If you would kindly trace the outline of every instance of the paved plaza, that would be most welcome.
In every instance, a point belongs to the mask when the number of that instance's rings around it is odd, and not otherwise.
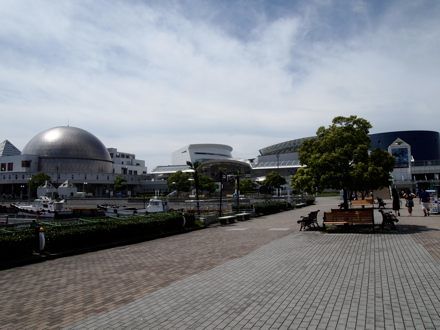
[[[317,205],[225,226],[216,226],[198,231],[137,244],[52,260],[41,263],[0,271],[0,329],[40,329],[57,328],[80,329],[269,329],[440,329],[440,216],[425,217],[417,206],[411,218],[403,210],[397,230],[372,233],[323,233],[315,231],[300,232],[296,220],[311,211],[321,209],[321,213],[339,203],[335,198],[317,199]]]

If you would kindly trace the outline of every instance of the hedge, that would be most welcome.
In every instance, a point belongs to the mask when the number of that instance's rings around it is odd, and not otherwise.
[[[176,212],[169,212],[126,218],[106,218],[87,220],[41,223],[45,230],[46,245],[45,252],[55,254],[94,249],[102,247],[134,242],[157,238],[162,236],[176,234],[196,227],[194,215],[183,214]],[[33,252],[36,248],[36,235],[33,229],[27,228],[16,228],[8,227],[6,232],[0,233],[0,262],[11,261],[32,257]]]
[[[284,201],[265,201],[263,202],[255,203],[254,205],[255,213],[258,215],[267,215],[276,213],[292,209],[293,208],[291,204]]]

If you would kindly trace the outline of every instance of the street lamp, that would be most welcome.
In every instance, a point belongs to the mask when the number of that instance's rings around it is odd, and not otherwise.
[[[86,197],[86,187],[88,183],[87,182],[83,182],[83,187],[84,197]]]
[[[28,195],[27,197],[29,201],[31,197],[31,185],[32,177],[31,175],[28,179],[27,188],[28,186]]]
[[[186,171],[188,172],[192,172],[194,180],[196,193],[196,205],[198,218],[200,218],[200,214],[199,195],[199,182],[198,173],[193,163],[189,161],[186,162],[186,163],[190,168],[191,169]]]
[[[237,171],[236,178],[236,200],[237,212],[240,212],[240,171]]]
[[[24,199],[23,198],[23,188],[25,187],[22,183],[20,186],[20,200]]]
[[[223,180],[225,173],[224,173],[221,171],[220,170],[218,174],[219,176],[220,185],[219,198],[219,217],[223,216],[222,215],[222,205],[223,185]]]

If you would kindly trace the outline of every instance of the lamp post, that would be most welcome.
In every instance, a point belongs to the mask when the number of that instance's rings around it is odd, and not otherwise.
[[[240,174],[239,176],[240,172],[238,171],[237,170],[236,179],[236,200],[237,212],[240,213]]]
[[[22,183],[20,186],[20,200],[23,200],[23,188],[25,187]]]
[[[188,161],[187,160],[187,165],[190,167],[191,171],[193,174],[194,181],[196,193],[196,202],[197,214],[198,218],[200,218],[200,214],[199,195],[199,182],[198,173],[196,167],[192,162]]]
[[[219,171],[220,189],[219,194],[220,192],[219,201],[219,217],[223,216],[222,215],[222,204],[223,186],[223,179],[224,173],[221,171]]]
[[[83,187],[84,197],[86,197],[86,187],[88,183],[87,182],[83,182]]]

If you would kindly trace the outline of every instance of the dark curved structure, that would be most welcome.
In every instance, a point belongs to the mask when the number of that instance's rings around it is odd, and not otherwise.
[[[39,133],[31,139],[23,149],[22,154],[35,155],[39,157],[38,170],[43,172],[86,173],[112,173],[113,169],[110,154],[102,142],[92,134],[82,129],[68,126],[55,127]]]
[[[371,134],[370,133],[371,145],[373,149],[379,148],[378,149],[388,150],[388,146],[394,142],[398,138],[404,141],[410,145],[412,155],[415,161],[436,160],[440,160],[440,132],[420,130],[413,130],[409,131],[399,131]]]
[[[407,143],[411,146],[411,151],[415,161],[440,160],[440,136],[439,132],[422,130],[413,130],[409,131],[398,131],[370,134],[371,144],[371,149],[379,149],[388,150],[388,148],[395,140],[399,138]],[[311,138],[309,137],[287,141],[266,147],[259,150],[261,156],[275,155],[279,155],[298,152],[299,148],[304,142],[306,140]]]

